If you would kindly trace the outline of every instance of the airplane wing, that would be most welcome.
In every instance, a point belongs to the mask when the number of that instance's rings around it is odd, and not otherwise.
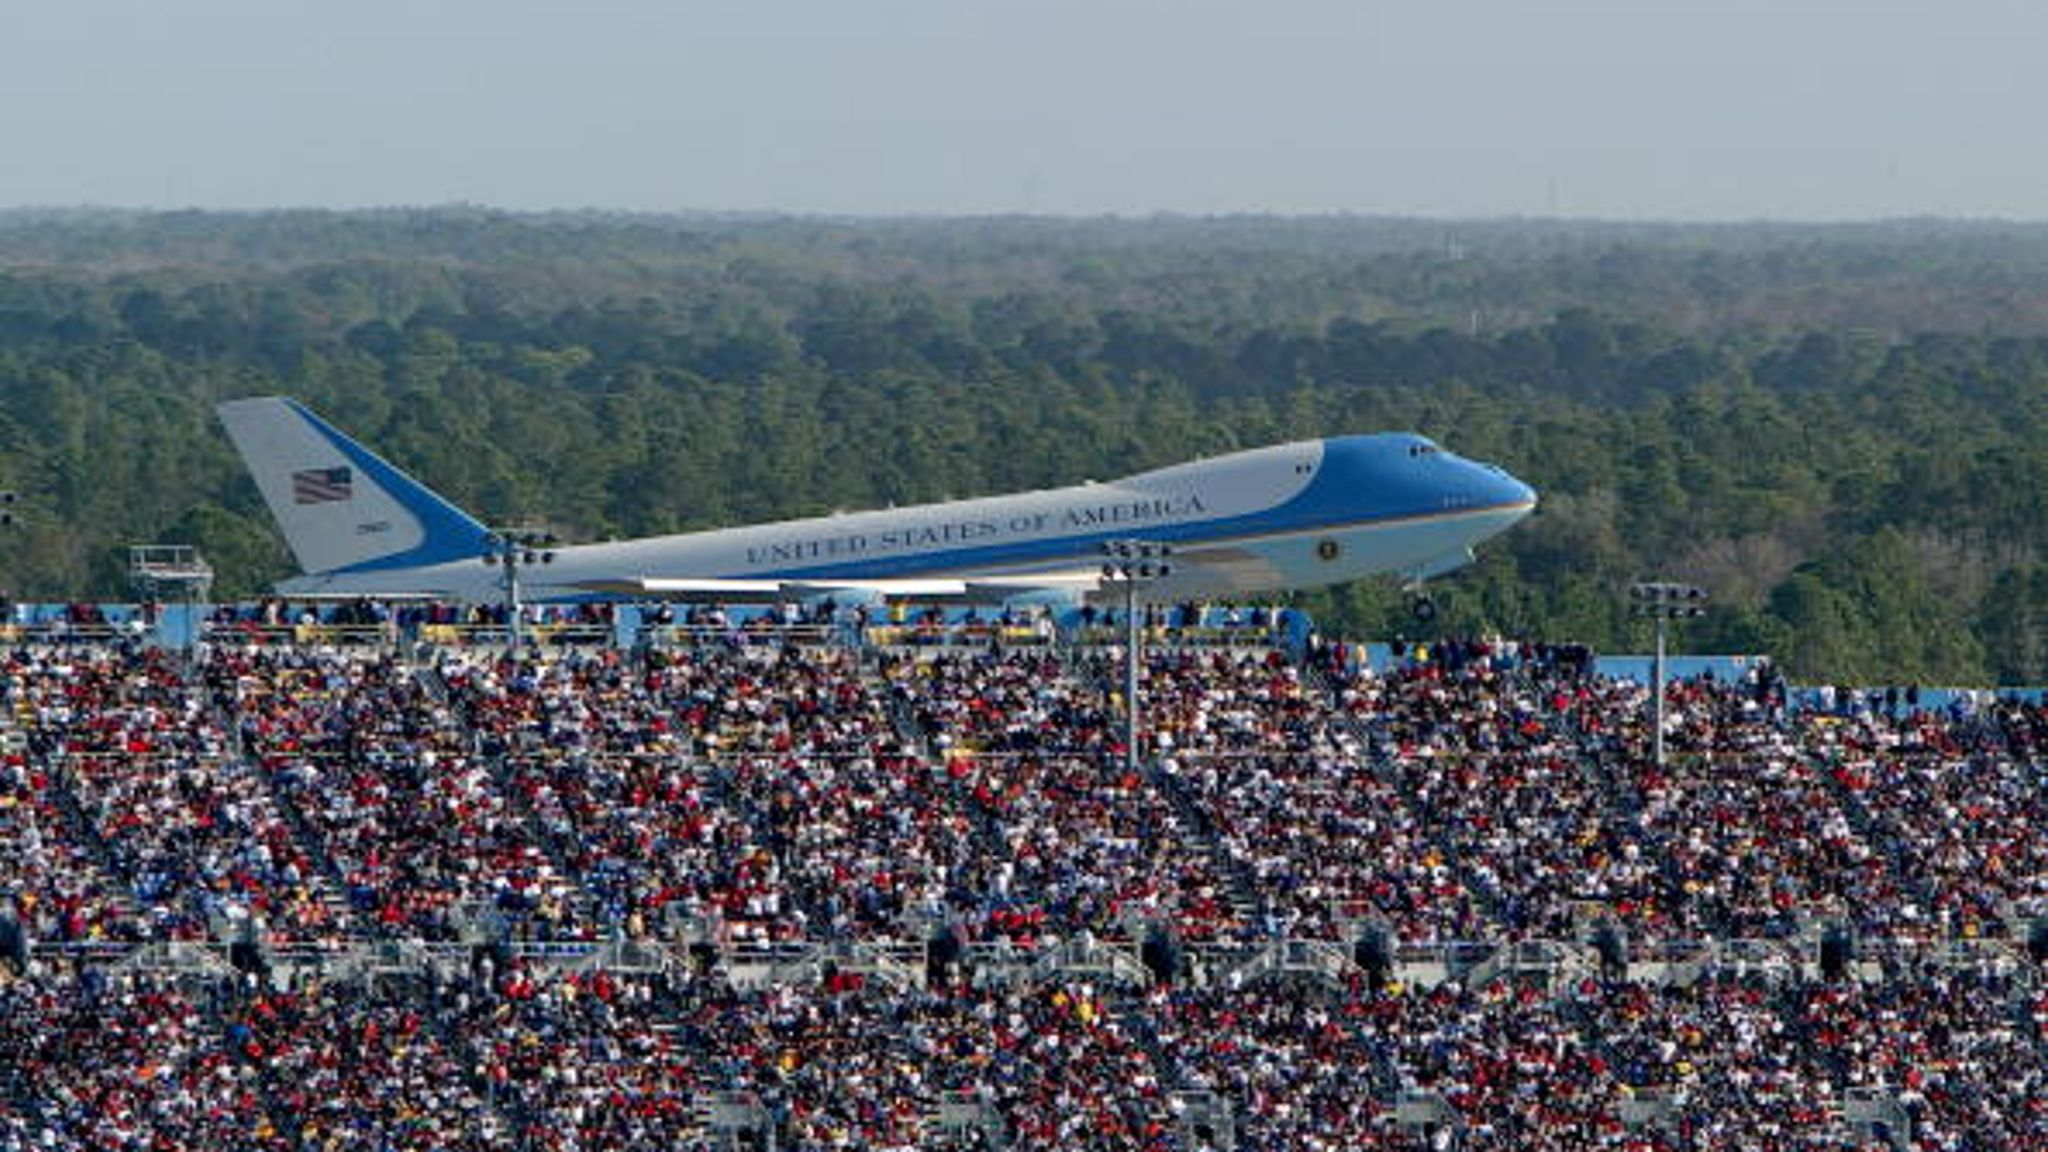
[[[586,592],[652,598],[741,601],[768,598],[817,598],[831,596],[884,599],[953,599],[995,602],[1033,594],[1085,594],[1097,591],[1104,582],[1100,572],[1093,570],[1002,575],[971,575],[956,577],[845,579],[738,579],[653,576],[618,580],[581,581],[576,586]]]
[[[701,598],[712,601],[772,597],[779,593],[785,582],[774,580],[749,580],[706,578],[672,578],[639,577],[635,578],[581,580],[568,585],[587,593],[654,598]]]

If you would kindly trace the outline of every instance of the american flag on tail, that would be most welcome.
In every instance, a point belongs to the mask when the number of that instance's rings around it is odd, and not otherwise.
[[[352,470],[345,466],[295,471],[292,475],[293,502],[300,505],[345,501],[352,497]]]

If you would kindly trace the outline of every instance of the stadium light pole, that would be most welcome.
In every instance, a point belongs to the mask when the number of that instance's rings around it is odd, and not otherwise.
[[[1141,585],[1148,585],[1169,576],[1172,570],[1168,559],[1173,553],[1170,545],[1144,540],[1131,539],[1106,542],[1102,547],[1104,558],[1102,573],[1105,582],[1121,584],[1124,592],[1126,624],[1125,700],[1126,710],[1126,768],[1135,775],[1139,767],[1140,706],[1138,680],[1140,633],[1137,614],[1138,592]]]
[[[1697,617],[1704,614],[1708,593],[1700,587],[1679,583],[1660,581],[1633,584],[1628,588],[1633,615],[1652,618],[1655,626],[1655,652],[1653,666],[1653,762],[1661,770],[1665,765],[1665,693],[1667,628],[1670,620]]]
[[[488,566],[503,566],[504,605],[510,650],[515,651],[521,646],[521,605],[519,573],[523,567],[553,562],[556,539],[552,534],[526,529],[498,529],[486,535],[481,561]]]

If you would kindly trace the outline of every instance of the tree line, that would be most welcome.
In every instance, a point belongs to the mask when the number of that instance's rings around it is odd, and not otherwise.
[[[265,511],[211,416],[216,401],[264,392],[296,395],[487,521],[548,522],[567,538],[600,539],[1074,482],[1290,438],[1403,427],[1511,469],[1543,492],[1543,509],[1446,584],[1441,617],[1424,629],[1391,586],[1373,582],[1301,597],[1328,627],[1371,637],[1496,630],[1641,649],[1622,591],[1634,579],[1677,578],[1712,588],[1713,609],[1682,636],[1693,649],[1772,653],[1798,677],[1856,682],[2048,683],[2048,352],[2047,229],[1924,223],[1833,229],[1474,224],[1403,221],[848,221],[514,216],[465,209],[417,213],[0,215],[0,484],[23,494],[0,576],[16,598],[124,597],[126,544],[197,543],[219,570],[221,595],[251,595],[290,567]]]

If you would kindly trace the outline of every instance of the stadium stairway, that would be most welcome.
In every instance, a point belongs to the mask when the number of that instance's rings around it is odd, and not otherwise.
[[[1147,783],[1166,797],[1176,813],[1195,832],[1212,867],[1225,884],[1224,903],[1230,908],[1232,921],[1241,926],[1258,925],[1266,919],[1266,906],[1257,893],[1256,883],[1247,864],[1224,847],[1211,814],[1197,804],[1183,781],[1163,769],[1157,756],[1147,759],[1144,766]]]
[[[1911,847],[1890,822],[1874,815],[1859,793],[1825,761],[1816,761],[1811,765],[1815,775],[1827,781],[1829,791],[1852,829],[1864,842],[1878,849],[1890,875],[1913,900],[1920,916],[1931,917],[1941,901],[1926,873],[1910,866]]]
[[[284,817],[301,852],[316,865],[318,872],[305,878],[325,912],[328,923],[336,925],[353,923],[354,916],[346,895],[346,886],[340,869],[325,844],[294,799],[280,788],[274,775],[255,763],[240,725],[236,721],[228,700],[216,686],[210,685],[206,703],[210,719],[226,737],[225,755],[254,773],[264,781],[268,797]]]
[[[1235,1152],[1238,1146],[1236,1121],[1228,1099],[1191,1082],[1186,1069],[1160,1037],[1154,1015],[1141,1003],[1127,1002],[1118,1009],[1123,1013],[1122,1023],[1145,1050],[1168,1092],[1169,1106],[1179,1140],[1177,1147],[1205,1152]]]
[[[615,927],[600,911],[587,876],[576,866],[566,833],[551,827],[534,808],[528,793],[515,780],[515,762],[522,757],[543,755],[545,750],[533,732],[513,731],[502,742],[485,738],[486,727],[471,701],[454,692],[436,667],[422,664],[412,667],[412,677],[429,700],[457,715],[469,730],[471,751],[485,767],[526,841],[538,847],[553,871],[566,880],[567,923],[596,929],[608,936]],[[497,934],[502,922],[493,916],[472,916],[470,922]]]
[[[1567,993],[1556,998],[1561,1017],[1574,1025],[1578,1037],[1608,1066],[1618,1083],[1632,1086],[1627,1099],[1638,1099],[1640,1094],[1634,1089],[1635,1062],[1615,1045],[1584,997]],[[1667,1110],[1646,1105],[1623,1119],[1632,1127],[1646,1123],[1661,1122],[1669,1119]]]
[[[777,1148],[776,1127],[768,1110],[757,1095],[750,1091],[720,1091],[701,1094],[696,1103],[697,1128],[709,1137],[708,1148],[724,1152],[773,1152]]]
[[[71,772],[61,753],[45,758],[43,764],[49,786],[49,798],[56,808],[69,836],[84,846],[96,872],[95,883],[106,895],[112,922],[141,928],[143,919],[135,894],[134,879],[121,868],[114,851],[101,834],[79,799]]]
[[[1235,924],[1248,928],[1263,923],[1267,909],[1248,866],[1224,847],[1213,818],[1190,794],[1184,782],[1164,770],[1157,751],[1140,759],[1146,785],[1162,795],[1185,826],[1195,831],[1198,846],[1225,887],[1224,901]],[[1103,660],[1092,660],[1086,666],[1092,689],[1106,702],[1123,691],[1118,671]]]
[[[893,657],[879,657],[872,663],[862,662],[863,684],[881,701],[894,733],[905,751],[928,771],[940,771],[945,754],[938,746],[937,737],[905,690],[889,674],[892,667],[901,672],[902,664],[891,665],[887,660],[917,659],[899,654]],[[975,796],[973,775],[945,772],[950,803],[968,814],[972,840],[979,854],[987,860],[1008,860],[1013,856],[996,813]],[[944,924],[927,921],[909,925],[928,941],[936,938]],[[949,658],[973,658],[951,652]]]
[[[999,1109],[986,1090],[960,1089],[945,1089],[924,1120],[924,1147],[938,1149],[977,1149],[1000,1152],[1010,1147],[1009,1135]]]
[[[1476,895],[1482,916],[1490,923],[1498,925],[1507,922],[1496,887],[1474,871],[1445,831],[1446,823],[1441,813],[1423,799],[1410,778],[1394,764],[1385,750],[1389,742],[1345,707],[1338,686],[1319,668],[1308,664],[1303,671],[1305,682],[1311,685],[1330,709],[1332,728],[1349,737],[1364,767],[1394,790],[1405,808],[1415,815],[1432,848],[1447,862],[1465,890]]]
[[[872,650],[860,663],[861,680],[866,689],[880,702],[898,740],[920,760],[929,765],[937,760],[932,744],[932,734],[919,720],[906,692],[886,675],[886,657],[878,650]]]

